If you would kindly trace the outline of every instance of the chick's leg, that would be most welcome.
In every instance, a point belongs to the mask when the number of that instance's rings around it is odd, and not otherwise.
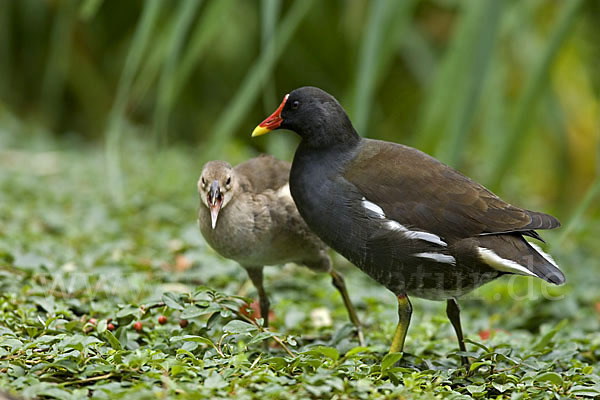
[[[350,319],[355,326],[357,331],[359,342],[361,346],[365,346],[365,343],[361,325],[356,312],[348,294],[343,276],[338,272],[331,268],[330,273],[332,277],[332,283],[340,293],[344,302],[346,308]]]
[[[257,290],[259,299],[260,312],[263,319],[263,325],[265,328],[268,327],[269,320],[269,316],[270,302],[267,295],[263,285],[263,267],[261,266],[259,267],[246,267],[248,274],[250,278]]]

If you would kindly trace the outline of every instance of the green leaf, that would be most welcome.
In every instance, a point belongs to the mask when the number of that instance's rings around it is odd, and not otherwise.
[[[23,347],[23,342],[17,339],[13,338],[0,338],[0,346],[4,346],[9,347],[12,351],[17,350]]]
[[[512,387],[514,387],[514,384],[510,383],[505,384],[501,384],[496,382],[492,382],[492,386],[501,393],[503,393]]]
[[[109,343],[113,349],[117,350],[121,350],[122,348],[120,341],[109,331],[107,329],[102,335]]]
[[[552,340],[557,333],[567,325],[568,321],[568,320],[564,319],[559,323],[552,329],[542,336],[542,338],[534,345],[534,349],[539,351],[540,350],[544,349]]]
[[[98,333],[102,333],[106,331],[107,329],[107,321],[104,319],[103,319],[99,321],[96,329]]]
[[[197,307],[196,305],[189,305],[184,308],[184,309],[181,314],[180,317],[184,319],[190,319],[195,318],[208,313],[205,309]]]
[[[553,372],[545,372],[540,374],[535,377],[535,381],[540,382],[550,382],[558,386],[562,386],[563,382],[563,380],[561,376],[557,373]]]
[[[183,365],[175,365],[173,366],[172,366],[169,372],[169,375],[173,377],[177,376],[177,375],[186,371],[187,369],[187,367]]]
[[[170,342],[174,343],[179,341],[190,342],[195,342],[205,344],[217,349],[217,347],[213,342],[213,341],[208,338],[200,336],[192,335],[186,335],[182,336],[175,336],[170,338]]]
[[[595,387],[580,385],[576,385],[572,387],[569,391],[571,393],[576,396],[592,397],[596,397],[600,396],[600,385],[596,384]]]
[[[167,307],[178,310],[184,310],[184,306],[179,303],[179,296],[173,293],[167,292],[162,295],[162,300],[165,304]]]
[[[282,357],[271,357],[265,360],[265,361],[270,367],[271,368],[277,371],[282,370],[288,365],[287,361]]]
[[[475,362],[471,364],[469,371],[472,372],[476,371],[478,369],[483,366],[488,366],[492,364],[491,361],[487,360],[485,361]]]
[[[386,370],[394,365],[400,360],[401,360],[403,356],[403,352],[396,352],[394,353],[390,353],[386,354],[381,363],[381,374],[383,375],[386,371]]]
[[[210,375],[206,378],[203,384],[204,387],[209,388],[218,389],[223,388],[228,386],[228,384],[223,378],[220,374],[214,371],[211,371]]]
[[[333,361],[337,361],[338,360],[340,356],[338,350],[332,347],[320,346],[315,346],[317,347],[311,348],[311,350],[323,355],[333,360]]]
[[[486,386],[484,385],[467,385],[466,388],[471,394],[480,394],[485,392]]]
[[[273,332],[268,331],[266,332],[261,332],[254,336],[253,337],[248,343],[249,344],[258,343],[273,337],[277,335]]]
[[[241,334],[253,332],[259,328],[251,324],[243,321],[237,320],[233,320],[228,323],[223,327],[223,331],[228,333],[235,334]]]
[[[47,396],[58,399],[67,399],[72,398],[71,394],[66,390],[56,387],[46,387],[37,394]]]
[[[139,311],[139,308],[131,306],[126,306],[117,312],[116,317],[117,319],[128,317],[136,317]]]
[[[345,355],[345,358],[351,358],[359,353],[368,352],[371,350],[369,347],[357,346],[348,351]]]

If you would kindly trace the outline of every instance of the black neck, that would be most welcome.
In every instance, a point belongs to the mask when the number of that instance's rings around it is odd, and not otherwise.
[[[309,147],[315,149],[330,149],[334,148],[339,149],[345,149],[357,146],[360,142],[361,138],[351,125],[347,126],[333,127],[334,129],[329,128],[327,134],[307,134],[301,135],[302,139],[301,144],[305,147]]]

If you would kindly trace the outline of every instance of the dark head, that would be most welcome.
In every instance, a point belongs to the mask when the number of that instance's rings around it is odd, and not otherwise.
[[[336,99],[325,91],[315,87],[303,87],[293,91],[284,97],[283,101],[276,111],[269,117],[256,127],[252,134],[253,137],[262,135],[276,129],[287,129],[295,132],[302,138],[303,142],[312,147],[322,148],[340,145],[352,145],[358,142],[360,138],[354,129],[345,111]]]
[[[220,210],[226,206],[231,200],[239,187],[234,170],[229,163],[222,161],[210,161],[204,165],[201,175],[197,183],[198,192],[202,203],[210,210],[211,218],[212,228],[215,229]]]

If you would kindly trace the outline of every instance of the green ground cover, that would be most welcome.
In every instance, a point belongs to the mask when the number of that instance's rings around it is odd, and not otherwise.
[[[125,192],[123,204],[114,203],[107,188],[103,150],[93,147],[79,147],[44,140],[19,146],[13,137],[10,150],[3,150],[0,174],[0,387],[26,397],[55,398],[121,398],[136,399],[213,397],[218,398],[410,398],[441,396],[455,398],[571,398],[600,395],[600,354],[597,246],[587,237],[598,237],[597,224],[559,242],[559,235],[546,235],[569,283],[559,288],[525,277],[502,278],[462,300],[463,323],[469,342],[470,370],[461,367],[453,331],[444,314],[443,303],[414,300],[415,311],[407,342],[407,355],[386,355],[396,321],[394,297],[338,256],[335,263],[346,276],[348,287],[364,324],[368,347],[358,347],[339,296],[325,277],[293,265],[266,270],[275,317],[271,334],[263,332],[240,312],[247,299],[256,296],[241,267],[216,255],[204,242],[194,223],[198,200],[194,185],[201,166],[190,149],[176,148],[158,153],[140,141],[126,143],[123,171]],[[157,322],[160,315],[168,317],[165,325]],[[183,318],[189,322],[185,328],[179,325]],[[141,332],[133,326],[141,320]]]

